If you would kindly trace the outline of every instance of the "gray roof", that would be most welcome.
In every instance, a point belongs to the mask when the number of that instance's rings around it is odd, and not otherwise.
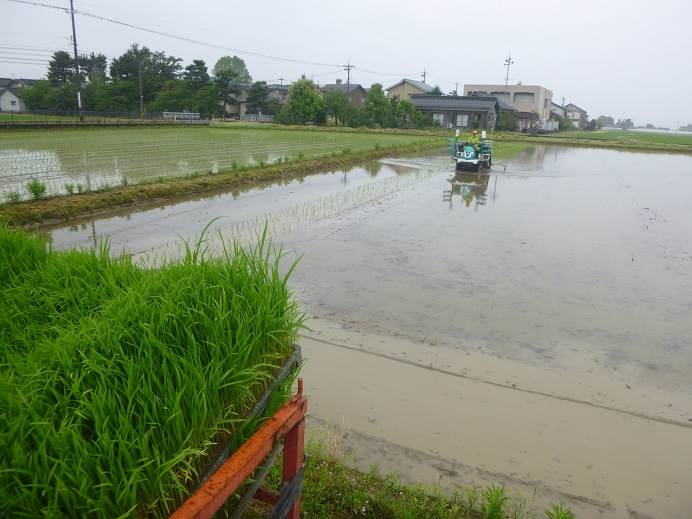
[[[587,111],[572,103],[568,103],[568,104],[563,107],[566,108],[572,108],[577,110],[586,114],[587,112]]]
[[[289,87],[289,85],[275,84],[270,84],[266,86],[270,89],[268,90],[283,90],[288,91]]]
[[[510,111],[515,112],[518,110],[515,108],[510,104],[502,100],[498,97],[494,97],[498,100],[497,101],[500,109],[506,111]]]
[[[411,100],[416,107],[424,109],[459,110],[474,110],[481,111],[495,109],[498,104],[497,98],[493,97],[465,96],[439,96],[423,94],[416,94],[411,96]]]
[[[344,83],[336,83],[334,84],[327,84],[322,86],[321,89],[323,91],[335,90],[340,90],[344,92],[352,92],[359,88],[365,90],[360,84],[352,84],[348,85]],[[347,86],[349,87],[347,91]]]
[[[396,83],[385,89],[385,90],[389,90],[403,83],[408,83],[414,86],[424,92],[429,93],[433,91],[435,88],[421,81],[410,79],[405,78],[400,81]]]

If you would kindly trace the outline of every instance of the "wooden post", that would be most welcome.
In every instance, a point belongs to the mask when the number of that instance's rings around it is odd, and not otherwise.
[[[303,466],[304,458],[304,441],[305,421],[304,418],[293,427],[285,437],[283,451],[283,463],[282,478],[285,483],[290,482]],[[295,502],[287,514],[285,519],[299,519],[301,499],[299,495]],[[303,378],[298,378],[298,395],[303,395]]]

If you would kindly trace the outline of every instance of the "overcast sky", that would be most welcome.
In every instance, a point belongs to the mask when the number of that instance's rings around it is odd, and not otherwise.
[[[674,125],[692,123],[692,0],[528,0],[524,1],[354,0],[339,2],[326,0],[258,1],[214,0],[183,1],[105,0],[75,0],[75,8],[137,25],[228,47],[325,64],[343,64],[349,59],[355,66],[350,81],[368,86],[375,81],[387,86],[406,76],[417,79],[425,68],[428,82],[447,92],[464,83],[505,83],[503,62],[510,51],[515,62],[510,71],[510,83],[539,84],[552,90],[557,101],[572,102],[587,110],[591,118],[603,114],[631,118],[638,124]],[[69,49],[70,19],[66,12],[0,0],[0,77],[43,78],[46,65],[9,64],[10,58],[46,59],[48,49]],[[80,52],[101,52],[111,57],[120,55],[130,43],[137,42],[182,58],[186,64],[193,59],[204,59],[211,68],[216,59],[229,52],[159,36],[82,16],[75,18]],[[253,79],[275,82],[281,76],[293,81],[303,73],[324,84],[346,76],[336,67],[292,63],[237,53],[245,60]],[[69,6],[69,0],[41,0],[45,3]],[[16,50],[20,46],[36,50]]]

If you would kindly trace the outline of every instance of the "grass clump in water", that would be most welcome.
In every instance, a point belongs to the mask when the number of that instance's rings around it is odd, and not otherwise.
[[[250,434],[242,419],[290,353],[303,319],[277,266],[282,255],[263,239],[249,251],[228,243],[220,260],[206,257],[203,240],[187,248],[183,261],[143,270],[127,257],[110,258],[107,246],[92,252],[52,252],[44,238],[0,227],[0,483],[0,515],[8,517],[166,515],[188,495],[188,487],[209,462],[214,443],[230,434]],[[287,399],[290,385],[282,384],[276,405]]]

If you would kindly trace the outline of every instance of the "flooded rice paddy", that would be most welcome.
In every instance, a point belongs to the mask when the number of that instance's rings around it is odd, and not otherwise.
[[[32,178],[46,183],[50,194],[66,193],[65,184],[71,184],[85,191],[172,176],[185,176],[197,173],[212,173],[231,169],[233,165],[269,163],[288,157],[294,159],[300,155],[307,158],[320,156],[348,148],[354,151],[373,148],[377,144],[383,146],[412,143],[422,138],[415,136],[273,130],[263,130],[204,127],[188,128],[125,128],[42,130],[29,130],[17,132],[0,132],[0,196],[15,191],[27,198],[26,185]]]
[[[309,390],[314,429],[328,423],[342,431],[343,446],[364,469],[372,462],[411,479],[439,480],[445,486],[499,482],[535,498],[538,504],[552,500],[567,502],[582,517],[688,517],[692,506],[692,283],[692,157],[537,145],[485,174],[455,174],[445,156],[388,160],[343,172],[327,172],[285,184],[223,194],[51,229],[55,247],[88,247],[108,236],[114,251],[125,250],[143,258],[177,255],[177,237],[194,238],[213,217],[212,231],[246,241],[266,227],[292,258],[302,258],[291,282],[312,319],[303,344],[307,362],[303,373]]]

